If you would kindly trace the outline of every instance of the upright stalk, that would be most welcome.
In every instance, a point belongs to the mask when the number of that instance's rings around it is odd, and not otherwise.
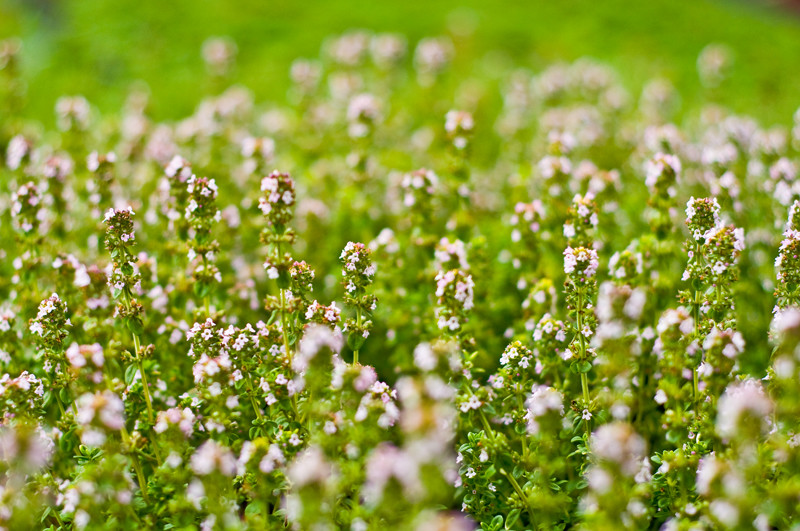
[[[372,261],[370,249],[362,243],[352,241],[347,244],[339,256],[342,267],[342,284],[344,288],[344,303],[354,309],[355,319],[351,318],[346,319],[345,329],[349,331],[348,336],[348,345],[353,352],[353,365],[358,364],[360,351],[372,327],[372,321],[368,319],[369,312],[374,311],[377,300],[368,290],[372,283],[376,268]]]
[[[141,357],[141,343],[138,333],[132,332],[132,335],[134,347],[134,356],[140,374],[142,379],[143,388],[143,392],[148,413],[148,419],[151,424],[154,423],[155,419],[147,376],[143,365],[143,361]],[[129,313],[131,310],[131,301],[127,290],[124,294],[124,303]]]
[[[356,308],[356,316],[357,326],[359,330],[362,325],[362,317],[361,308],[360,306]],[[359,352],[360,348],[355,348],[353,354],[353,365],[358,364],[359,360]]]
[[[130,437],[125,427],[123,426],[120,431],[125,446],[129,448],[137,478],[143,498],[146,503],[149,503],[149,499],[146,487],[146,480],[141,463],[136,452],[132,447]]]
[[[586,339],[583,332],[584,293],[582,289],[578,289],[578,303],[576,319],[577,325],[577,332],[580,350],[579,355],[580,360],[586,360]],[[589,410],[590,399],[587,373],[581,370],[580,375],[582,394],[585,409]],[[587,435],[591,434],[589,420],[584,418],[584,422]]]
[[[699,339],[700,335],[700,315],[701,293],[696,287],[693,294],[693,304],[692,304],[694,327],[694,336]],[[694,363],[692,368],[693,384],[693,406],[696,410],[699,394],[699,383],[698,366]],[[699,261],[702,259],[700,242],[695,242],[694,260]],[[697,413],[695,410],[695,416]]]
[[[283,288],[279,288],[279,308],[282,331],[282,338],[287,360],[291,363],[293,354],[288,341],[288,331],[289,329],[287,317],[287,299],[285,291]],[[280,260],[281,256],[281,245],[279,240],[276,244],[276,249],[277,259]]]
[[[207,318],[211,318],[210,305],[210,296],[207,292],[203,298],[205,314]],[[202,258],[204,270],[208,270],[208,262],[207,258],[204,253]]]
[[[247,371],[243,371],[246,375],[246,384],[247,382],[250,398],[250,400],[253,407],[256,415],[259,420],[263,420],[263,416],[261,410],[256,401],[254,395],[254,386],[251,374]]]

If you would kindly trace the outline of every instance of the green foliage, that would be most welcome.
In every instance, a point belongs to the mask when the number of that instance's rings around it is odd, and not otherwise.
[[[750,8],[698,3],[652,16],[658,4],[630,7],[589,5],[562,36],[547,20],[562,7],[542,6],[527,33],[505,31],[532,8],[509,3],[503,17],[473,18],[489,8],[461,9],[448,18],[448,34],[418,38],[441,27],[449,7],[433,2],[426,18],[393,20],[416,7],[367,6],[345,17],[346,1],[312,12],[300,30],[287,22],[301,7],[242,2],[241,9],[121,3],[111,8],[91,1],[34,8],[10,5],[15,15],[1,24],[53,41],[0,42],[0,328],[0,527],[12,529],[352,529],[448,530],[786,529],[798,526],[800,314],[797,287],[800,276],[800,115],[778,100],[756,119],[736,113],[745,96],[763,92],[738,80],[742,72],[768,72],[769,64],[741,63],[742,45],[724,41],[756,30],[770,18],[734,24]],[[670,53],[692,63],[675,80],[681,88],[697,77],[706,89],[680,93],[662,79],[636,80],[592,59],[542,66],[551,53],[570,57],[583,33],[621,17],[641,23],[642,51],[621,53],[615,32],[594,50],[623,62],[653,52],[642,32],[671,22]],[[408,29],[407,35],[359,31],[328,37],[318,58],[310,60],[324,29],[346,20],[370,22],[372,16]],[[49,96],[69,88],[90,59],[102,67],[81,96],[59,97],[54,127],[36,119]],[[719,44],[690,48],[700,36],[677,37],[689,18],[703,15],[720,25]],[[135,15],[157,27],[147,48],[129,49]],[[89,12],[114,23],[83,35],[68,29]],[[40,86],[36,63],[54,57],[64,78]],[[68,25],[43,36],[24,25],[36,16]],[[259,23],[288,34],[282,40],[251,37]],[[253,66],[274,49],[280,76]],[[153,92],[117,86],[142,73]],[[235,39],[205,39],[198,27],[227,30]],[[778,42],[796,28],[774,24],[767,41]],[[190,75],[193,58],[202,46],[205,74]],[[770,53],[786,67],[794,42]],[[761,125],[776,112],[792,129]],[[797,80],[793,73],[775,78],[782,91]],[[508,60],[490,50],[519,43]],[[80,50],[99,39],[107,43],[88,57]]]

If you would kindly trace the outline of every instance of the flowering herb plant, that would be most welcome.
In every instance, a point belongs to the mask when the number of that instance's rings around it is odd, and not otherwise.
[[[459,49],[448,37],[426,38],[412,46],[403,36],[356,31],[327,40],[320,58],[296,60],[287,104],[253,101],[248,90],[235,86],[202,100],[193,114],[177,122],[157,122],[148,114],[145,94],[134,93],[119,115],[102,115],[79,95],[56,102],[57,131],[26,122],[16,107],[21,83],[9,82],[0,105],[9,110],[0,127],[0,529],[223,529],[604,530],[797,529],[800,517],[800,111],[791,130],[771,129],[712,105],[691,111],[682,126],[671,113],[674,89],[655,79],[635,98],[607,66],[584,60],[531,73],[496,66],[472,79],[459,79],[450,71]],[[208,41],[202,50],[215,86],[223,86],[235,63],[236,45],[225,39]],[[13,82],[25,48],[0,43],[0,74]]]

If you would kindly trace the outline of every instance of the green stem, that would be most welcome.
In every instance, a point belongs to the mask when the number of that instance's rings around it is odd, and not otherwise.
[[[289,329],[287,319],[285,290],[281,289],[279,290],[280,312],[281,316],[282,336],[284,347],[288,362],[291,364],[292,358],[292,353],[288,339],[288,331]]]
[[[134,468],[136,472],[137,477],[144,501],[149,504],[149,497],[147,493],[146,484],[144,479],[144,475],[140,461],[137,454],[134,451],[131,455],[133,463]]]
[[[132,332],[134,347],[134,354],[142,380],[143,386],[143,391],[148,413],[148,419],[151,424],[155,422],[155,416],[153,412],[152,404],[147,377],[140,356],[141,343],[138,334]],[[124,296],[123,300],[127,310],[130,311],[131,305],[131,299],[126,287],[123,292]]]
[[[146,488],[146,481],[142,467],[135,449],[131,447],[129,435],[126,428],[123,426],[120,431],[125,446],[129,449],[135,471],[136,471],[137,478],[143,498],[146,503],[149,503],[149,499]]]
[[[60,528],[66,528],[66,527],[58,512],[58,510],[54,508],[52,512],[59,525]]]
[[[145,370],[143,364],[142,360],[137,358],[137,363],[139,371],[141,375],[143,386],[144,395],[148,413],[148,419],[151,424],[155,422],[155,417],[151,399],[149,391],[149,386]],[[134,342],[138,345],[138,339]]]
[[[588,379],[585,373],[580,373],[582,389],[584,404],[587,411],[589,408],[589,402]],[[590,434],[590,428],[589,419],[583,418],[586,432],[588,437]]]
[[[148,416],[148,420],[152,427],[155,422],[155,416],[152,404],[152,401],[149,389],[149,385],[146,372],[144,368],[143,361],[140,356],[141,344],[138,334],[132,332],[134,348],[134,355],[139,372],[142,380],[143,390]],[[152,446],[154,455],[159,466],[161,465],[162,461],[158,446],[156,439],[156,433],[151,426],[152,436]],[[128,311],[130,311],[131,305],[131,299],[129,294],[126,289],[124,292],[124,302]],[[138,456],[134,455],[135,463],[138,463]]]
[[[694,293],[694,298],[692,306],[694,325],[694,335],[697,339],[700,335],[700,317],[701,291],[695,288]],[[698,367],[692,367],[693,379],[693,405],[696,411],[699,393],[698,384]],[[702,256],[702,250],[699,242],[695,242],[695,250],[693,258],[696,262],[701,262]]]
[[[493,446],[497,443],[495,437],[494,432],[488,422],[483,412],[479,409],[479,415],[482,424]]]
[[[362,322],[362,314],[361,307],[357,305],[356,310],[357,329],[360,333]],[[353,363],[354,365],[358,364],[359,358],[359,349],[355,349],[353,353]]]
[[[151,447],[152,447],[153,453],[156,460],[157,465],[160,467],[163,462],[163,460],[160,452],[159,447],[155,440],[155,436],[156,434],[155,430],[152,430],[153,435],[153,439]]]
[[[55,392],[54,394],[56,398],[56,401],[58,405],[61,415],[62,418],[66,417],[66,413],[58,392]]]
[[[577,324],[577,335],[580,347],[579,358],[582,361],[586,361],[586,352],[587,350],[586,339],[583,333],[583,314],[584,308],[583,291],[579,287],[578,294],[578,303],[576,316]],[[587,372],[580,372],[581,383],[583,400],[585,409],[589,411],[590,401]],[[588,418],[584,420],[587,437],[590,433],[590,427]]]
[[[527,465],[529,453],[528,442],[530,439],[530,437],[521,437],[522,456],[524,461]],[[522,411],[525,409],[524,402],[523,398],[521,394],[517,394],[517,401],[519,410]]]
[[[585,338],[582,331],[583,327],[583,294],[581,289],[579,287],[578,302],[576,315],[577,329],[577,336],[579,341],[580,351],[580,357],[583,361],[586,351],[586,347]]]
[[[285,292],[284,288],[279,288],[279,298],[280,306],[279,308],[281,320],[283,341],[284,347],[288,361],[291,363],[292,355],[288,340],[288,331],[289,329],[287,319],[287,304]],[[276,260],[281,260],[281,245],[279,240],[276,244]]]
[[[210,295],[206,294],[203,299],[205,313],[207,318],[211,318],[210,307]],[[204,271],[207,275],[208,269],[208,264],[205,252],[202,257]]]
[[[588,378],[586,373],[581,373],[581,382],[583,398],[584,402],[588,409],[589,402],[590,400],[588,386]]]
[[[506,477],[520,498],[521,501],[524,502],[528,513],[529,513],[530,523],[533,528],[534,524],[534,510],[527,496],[522,489],[512,474],[507,473],[502,467],[499,471],[505,477]]]
[[[491,427],[482,410],[478,409],[479,418],[486,434],[489,439],[492,446],[496,446],[496,439],[494,431]],[[464,387],[471,396],[474,396],[474,394],[469,386],[465,380],[464,383]]]
[[[647,357],[647,353],[643,353],[639,360],[638,369],[638,378],[637,407],[637,411],[634,423],[637,428],[640,428],[640,425],[644,417],[644,411],[646,402],[646,398],[644,397],[645,381],[646,377],[644,369]]]
[[[283,344],[288,364],[291,366],[293,356],[292,350],[290,346],[288,337],[289,327],[287,319],[287,302],[284,288],[279,288],[279,308],[281,324],[281,328]],[[297,394],[293,394],[291,398],[292,409],[296,419],[299,418],[298,407]],[[274,258],[276,262],[282,260],[281,245],[280,239],[275,242],[275,253]]]
[[[248,386],[251,403],[254,409],[256,415],[259,420],[263,420],[263,416],[259,407],[255,399],[254,387],[251,374],[246,370],[246,381]]]

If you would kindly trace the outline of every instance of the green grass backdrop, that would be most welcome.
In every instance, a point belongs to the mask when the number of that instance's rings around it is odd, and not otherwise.
[[[420,37],[453,31],[468,32],[460,41],[458,65],[466,75],[482,59],[509,61],[535,70],[551,62],[589,56],[613,64],[634,91],[653,75],[667,77],[681,90],[685,110],[704,97],[696,71],[696,56],[708,42],[726,43],[735,53],[735,65],[731,75],[715,98],[736,111],[750,113],[767,123],[788,123],[800,103],[800,16],[753,1],[669,0],[624,1],[620,0],[474,0],[448,1],[278,0],[0,0],[0,37],[19,36],[24,40],[24,76],[27,82],[27,104],[25,115],[51,122],[54,101],[60,94],[83,94],[102,111],[113,111],[121,105],[132,83],[141,79],[151,88],[154,117],[170,119],[189,114],[208,87],[199,50],[207,36],[231,36],[239,46],[238,65],[233,78],[251,88],[259,100],[284,98],[289,65],[295,57],[316,55],[325,36],[356,28],[405,33],[413,44]]]

